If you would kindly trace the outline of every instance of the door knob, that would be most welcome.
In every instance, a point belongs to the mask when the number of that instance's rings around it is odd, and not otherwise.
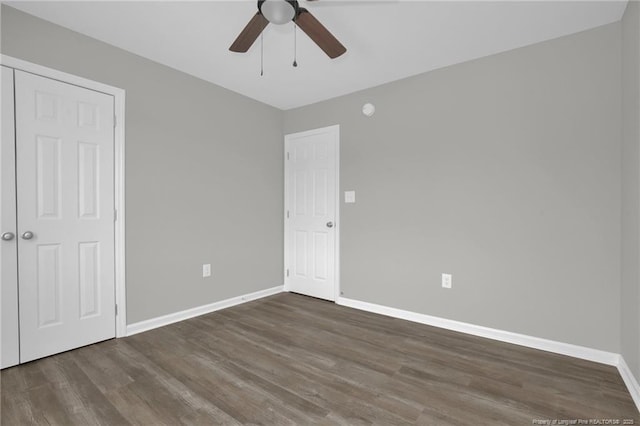
[[[334,226],[333,222],[329,221],[331,222],[327,222],[326,226],[329,228],[332,228]]]
[[[10,232],[6,232],[2,234],[1,237],[2,240],[7,241],[13,240],[14,236],[15,237],[14,233]]]
[[[34,236],[34,235],[31,231],[27,231],[23,233],[21,237],[25,240],[29,240],[33,238]]]

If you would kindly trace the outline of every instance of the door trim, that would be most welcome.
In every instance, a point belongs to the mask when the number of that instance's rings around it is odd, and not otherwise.
[[[33,63],[5,55],[0,55],[0,64],[8,67],[73,85],[114,96],[114,113],[115,117],[114,142],[114,203],[117,213],[117,217],[114,223],[114,236],[115,250],[114,254],[115,266],[115,299],[117,308],[116,321],[116,337],[126,337],[126,285],[125,266],[126,262],[125,251],[125,90],[112,86],[97,82]]]
[[[335,257],[335,280],[333,293],[334,297],[333,301],[335,302],[341,297],[340,274],[340,235],[341,231],[340,210],[340,125],[334,125],[301,132],[292,133],[284,135],[284,215],[284,267],[283,271],[284,279],[284,291],[290,291],[290,280],[287,274],[287,270],[291,269],[290,264],[290,251],[287,243],[291,231],[287,217],[287,213],[290,209],[289,192],[289,178],[290,172],[289,168],[288,155],[290,142],[290,138],[294,136],[308,136],[318,133],[335,132],[336,142],[335,195],[335,245],[334,249]]]

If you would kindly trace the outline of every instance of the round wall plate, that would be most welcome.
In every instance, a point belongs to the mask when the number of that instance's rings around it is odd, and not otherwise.
[[[374,105],[370,103],[365,103],[362,108],[362,112],[365,116],[370,117],[375,113],[375,107]]]

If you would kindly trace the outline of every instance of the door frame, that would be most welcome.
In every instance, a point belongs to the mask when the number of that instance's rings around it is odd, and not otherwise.
[[[116,337],[126,337],[126,299],[125,214],[125,90],[63,72],[6,55],[0,55],[0,64],[13,69],[18,70],[103,93],[114,96],[115,127],[114,132],[114,204],[115,208],[114,235],[115,284],[116,322]]]
[[[341,294],[340,277],[340,234],[341,230],[340,209],[340,125],[334,125],[325,127],[299,132],[284,135],[284,232],[284,291],[290,291],[290,281],[287,272],[291,268],[290,264],[291,258],[288,243],[291,231],[287,214],[290,209],[289,191],[290,187],[289,183],[290,171],[289,160],[290,139],[295,136],[308,136],[320,133],[334,132],[336,145],[335,192],[335,218],[334,222],[335,240],[334,245],[335,261],[335,278],[333,296],[334,303],[338,300]]]

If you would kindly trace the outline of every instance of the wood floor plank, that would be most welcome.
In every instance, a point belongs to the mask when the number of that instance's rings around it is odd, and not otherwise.
[[[256,343],[254,337],[229,332],[217,346],[228,344],[233,347],[244,344],[248,350],[244,352],[229,352],[224,355],[229,359],[233,359],[245,368],[250,369],[268,380],[277,382],[291,389],[295,393],[319,406],[330,407],[350,422],[361,424],[370,424],[368,417],[379,415],[377,407],[369,405],[365,401],[373,400],[378,394],[365,387],[360,387],[344,380],[344,378],[333,375],[330,371],[319,369],[308,364],[300,363],[277,348],[269,348],[263,344]]]
[[[0,424],[15,425],[51,425],[44,415],[41,411],[35,412],[33,408],[34,396],[34,390],[13,393],[3,392],[2,397],[2,408]],[[48,385],[42,385],[46,387]]]
[[[79,367],[90,379],[101,392],[106,394],[113,390],[119,389],[133,382],[134,379],[125,372],[110,356],[117,349],[117,345],[107,346],[105,341],[105,344],[99,345],[92,345],[77,351],[77,357],[76,361]]]
[[[614,367],[377,315],[290,293],[283,293],[122,339],[111,340],[1,371],[1,423],[12,425],[227,425],[250,424],[281,425],[384,425],[408,424],[429,425],[531,425],[534,419],[553,420],[630,419],[639,424],[640,416],[624,384]]]
[[[129,425],[128,421],[117,411],[90,379],[78,366],[75,361],[75,354],[65,353],[58,357],[50,357],[43,360],[43,370],[46,376],[50,379],[52,387],[61,406],[67,410],[71,423],[78,424]]]
[[[152,409],[156,411],[156,415],[169,424],[182,424],[181,419],[189,417],[194,411],[206,413],[213,422],[228,424],[236,423],[231,415],[225,412],[219,407],[212,404],[205,398],[193,391],[191,383],[180,381],[172,371],[167,371],[151,359],[158,356],[157,351],[151,346],[145,344],[147,336],[141,336],[137,339],[129,339],[121,344],[121,349],[113,354],[118,363],[135,379],[128,387],[132,392],[137,393],[142,401]],[[172,348],[179,350],[174,347],[168,347],[162,352],[169,359],[178,359],[171,358]],[[147,352],[139,352],[137,347]]]

